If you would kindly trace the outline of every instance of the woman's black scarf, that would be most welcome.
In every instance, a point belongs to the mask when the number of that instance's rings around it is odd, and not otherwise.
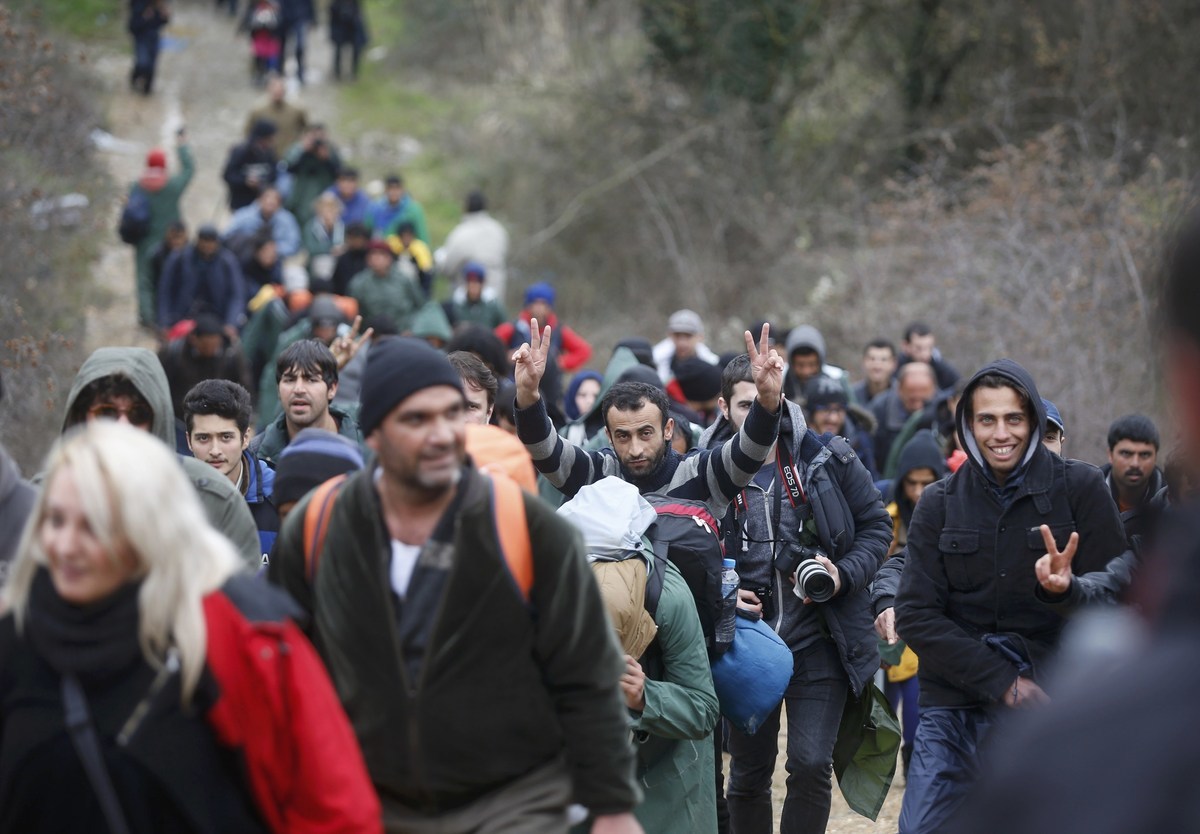
[[[142,658],[138,637],[140,581],[126,583],[109,596],[97,602],[79,606],[67,602],[58,595],[47,568],[39,568],[31,588],[26,626],[29,639],[40,656],[60,674],[74,673],[82,680],[96,680],[125,672]]]

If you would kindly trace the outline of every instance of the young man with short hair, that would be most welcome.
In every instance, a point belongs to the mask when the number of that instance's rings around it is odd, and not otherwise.
[[[275,466],[279,455],[300,430],[312,427],[339,434],[362,446],[362,436],[353,414],[332,403],[339,383],[337,361],[332,352],[322,343],[313,339],[305,339],[292,344],[281,353],[276,363],[276,382],[283,413],[250,441],[249,450],[257,457]]]
[[[897,367],[897,355],[895,347],[889,340],[882,338],[875,338],[864,347],[862,363],[864,380],[852,386],[852,394],[855,401],[861,405],[866,406],[878,395],[888,390]]]
[[[498,382],[495,375],[475,354],[465,351],[455,351],[448,354],[448,359],[462,379],[467,412],[467,422],[485,425],[490,423],[498,389]]]
[[[215,379],[200,382],[187,393],[183,401],[183,417],[186,427],[188,447],[196,459],[207,464],[229,479],[245,499],[258,529],[264,564],[279,530],[280,518],[272,502],[274,471],[266,462],[258,459],[248,451],[252,410],[250,394],[244,387],[234,382]]]

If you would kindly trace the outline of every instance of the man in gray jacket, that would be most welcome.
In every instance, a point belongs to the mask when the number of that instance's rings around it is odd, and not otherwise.
[[[738,562],[740,607],[760,616],[784,639],[793,654],[794,673],[783,702],[787,708],[787,790],[779,831],[783,834],[825,831],[831,804],[833,751],[842,714],[849,697],[860,698],[879,665],[868,587],[887,550],[892,536],[891,522],[868,472],[844,438],[817,435],[807,427],[801,407],[785,399],[776,451],[729,506],[722,525],[727,554]],[[728,806],[733,829],[740,834],[769,834],[773,829],[772,783],[776,759],[781,707],[777,707],[752,737],[730,727],[728,745],[731,758]],[[700,448],[712,448],[741,428],[755,393],[748,356],[735,357],[722,373],[721,418],[702,435]],[[832,596],[823,600],[804,579],[814,567],[825,579]]]

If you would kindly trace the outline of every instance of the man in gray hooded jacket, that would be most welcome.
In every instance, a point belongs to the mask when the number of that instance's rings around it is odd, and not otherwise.
[[[105,347],[95,351],[82,365],[69,392],[62,427],[63,432],[81,423],[94,419],[124,420],[153,434],[171,448],[175,448],[174,419],[169,386],[164,372],[155,354],[148,349],[131,347]],[[256,526],[244,499],[231,483],[209,466],[189,456],[180,456],[180,463],[193,483],[211,525],[228,538],[249,567],[257,569],[262,558]],[[151,507],[156,497],[146,495],[147,507]]]
[[[794,673],[784,699],[787,709],[787,790],[779,831],[783,834],[825,831],[831,804],[833,752],[841,717],[848,698],[860,698],[879,666],[868,587],[887,550],[892,536],[892,524],[868,472],[844,437],[818,436],[807,427],[801,407],[785,399],[776,451],[730,505],[722,523],[727,554],[736,560],[740,580],[739,607],[759,615],[779,634],[793,653]],[[731,727],[728,745],[732,759],[727,802],[733,829],[740,834],[769,834],[773,829],[772,781],[774,776],[781,707],[777,707],[752,737]],[[722,373],[721,418],[703,434],[699,448],[713,448],[740,428],[755,394],[747,356],[734,357]],[[814,558],[832,578],[833,597],[817,603],[797,592],[795,576],[800,560]]]

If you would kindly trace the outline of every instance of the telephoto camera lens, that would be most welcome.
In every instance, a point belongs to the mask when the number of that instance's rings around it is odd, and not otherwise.
[[[827,601],[833,597],[835,592],[835,584],[832,574],[819,562],[815,559],[805,559],[799,566],[796,573],[796,585],[803,590],[803,594],[813,601],[819,603]]]

